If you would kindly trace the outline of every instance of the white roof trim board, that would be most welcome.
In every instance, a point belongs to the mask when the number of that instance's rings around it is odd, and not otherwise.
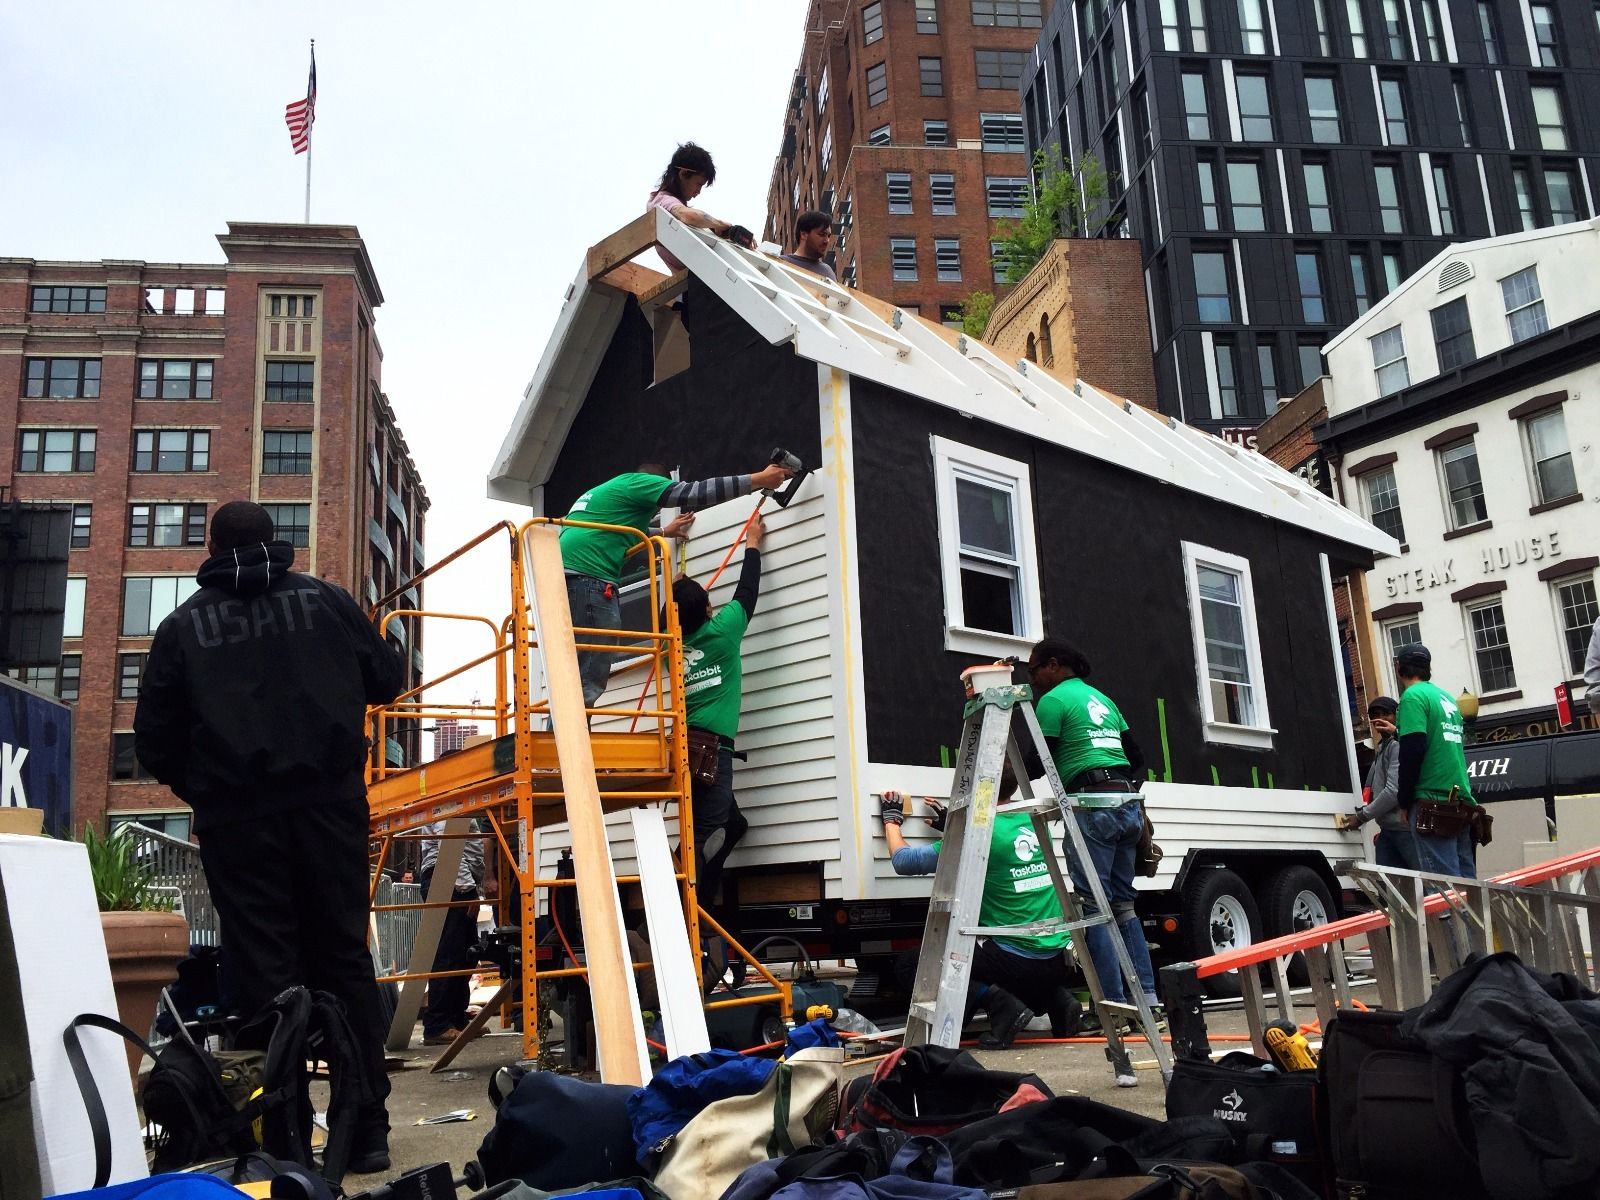
[[[1320,535],[1385,554],[1398,554],[1398,543],[1303,480],[1265,458],[1131,403],[1115,400],[1082,380],[1075,391],[1028,362],[1007,363],[982,343],[961,336],[954,345],[943,330],[897,309],[887,321],[851,290],[687,226],[656,209],[658,241],[771,344],[791,343],[800,356],[960,412],[1149,476],[1153,479],[1301,527]],[[624,296],[616,289],[590,284],[580,271],[488,480],[490,497],[535,504],[620,317]]]

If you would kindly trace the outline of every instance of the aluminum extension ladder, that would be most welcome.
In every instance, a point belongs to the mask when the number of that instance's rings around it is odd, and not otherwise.
[[[1106,1054],[1116,1077],[1136,1078],[1117,1026],[1119,1015],[1135,1018],[1165,1080],[1170,1080],[1172,1059],[1146,998],[1074,816],[1079,797],[1066,793],[1038,724],[1029,687],[1012,683],[1009,663],[971,668],[963,674],[969,696],[946,824],[905,1031],[906,1046],[931,1043],[952,1048],[959,1045],[977,937],[1035,936],[1108,924],[1130,1004],[1107,1001],[1091,957],[1080,943],[1073,946],[1106,1040]],[[1003,764],[1009,755],[1022,799],[1005,810],[1030,814],[1065,919],[1002,928],[978,925]],[[1085,876],[1096,913],[1086,916],[1079,895],[1069,886],[1053,848],[1048,822],[1060,818]],[[1018,717],[1044,768],[1051,794],[1034,798],[1012,723]]]

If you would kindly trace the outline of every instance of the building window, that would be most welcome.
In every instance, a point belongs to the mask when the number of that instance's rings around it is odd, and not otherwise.
[[[961,304],[939,304],[939,321],[944,327],[961,331],[964,327],[964,321]]]
[[[1218,392],[1218,415],[1225,417],[1237,417],[1241,412],[1238,363],[1236,347],[1231,339],[1218,338],[1212,343],[1216,368]]]
[[[1535,483],[1536,504],[1547,504],[1579,494],[1563,413],[1560,406],[1526,419],[1523,423],[1528,454]]]
[[[1380,92],[1388,145],[1405,145],[1409,139],[1405,100],[1402,81],[1398,79],[1387,78],[1380,80]]]
[[[1400,10],[1400,0],[1382,0],[1384,18],[1383,23],[1389,57],[1397,60],[1406,58],[1407,34],[1405,23]]]
[[[1312,141],[1335,144],[1343,140],[1335,82],[1332,78],[1317,76],[1307,76],[1304,81]]]
[[[313,401],[315,363],[308,361],[268,361],[265,365],[265,391],[264,398],[266,402],[300,402],[309,403]]]
[[[1025,215],[1024,207],[1028,195],[1029,181],[1026,177],[985,177],[987,214],[992,217],[1016,218]]]
[[[857,272],[856,263],[853,261],[846,265],[841,275],[841,281],[844,286],[848,288],[852,288],[856,287],[857,281]]]
[[[1528,169],[1516,166],[1512,171],[1513,181],[1521,227],[1524,231],[1534,229],[1537,224],[1537,215],[1535,211]]]
[[[1438,368],[1441,373],[1453,370],[1472,362],[1476,357],[1474,341],[1466,299],[1462,297],[1430,310],[1438,360]]]
[[[82,638],[83,632],[87,579],[83,577],[68,577],[64,605],[63,630],[63,638]]]
[[[1269,341],[1263,340],[1257,346],[1258,373],[1260,378],[1263,402],[1269,416],[1275,410],[1281,400],[1277,382],[1273,347]]]
[[[1499,43],[1497,23],[1493,4],[1488,0],[1478,0],[1477,9],[1479,29],[1484,48],[1485,58],[1488,63],[1497,64],[1503,61],[1504,55]]]
[[[1469,607],[1467,612],[1473,647],[1473,655],[1480,693],[1490,694],[1516,688],[1516,678],[1501,601],[1497,599]]]
[[[884,125],[874,128],[869,134],[868,145],[883,145],[890,144],[892,140],[891,125]]]
[[[1381,256],[1384,284],[1384,294],[1392,293],[1398,286],[1403,276],[1401,269],[1401,258],[1399,252],[1386,250]]]
[[[309,319],[313,316],[315,300],[314,294],[275,294],[269,296],[269,315],[273,317],[283,317]]]
[[[1582,677],[1586,660],[1587,650],[1595,621],[1600,618],[1600,607],[1593,578],[1589,577],[1555,581],[1554,587],[1563,643],[1566,653],[1568,672],[1573,679]]]
[[[1500,283],[1509,331],[1514,344],[1546,332],[1548,324],[1536,268],[1531,266],[1502,279]]]
[[[1308,162],[1303,165],[1303,170],[1307,199],[1309,228],[1314,232],[1328,232],[1332,230],[1331,209],[1326,168],[1324,163]]]
[[[1137,143],[1140,159],[1148,158],[1153,152],[1153,141],[1148,90],[1141,88],[1134,97],[1132,104],[1133,108]]]
[[[1016,152],[1021,153],[1026,151],[1026,140],[1023,119],[1020,113],[980,113],[980,126],[983,150],[987,152]]]
[[[937,57],[919,57],[919,67],[920,95],[935,97],[943,95],[942,68],[942,60]]]
[[[1241,137],[1247,141],[1272,141],[1274,137],[1268,81],[1265,75],[1238,74],[1236,78],[1236,86]]]
[[[1019,28],[1040,28],[1042,24],[1040,0],[970,0],[973,25]]]
[[[1318,255],[1313,251],[1298,251],[1295,256],[1296,271],[1301,299],[1302,319],[1309,324],[1324,324],[1327,319]]]
[[[819,149],[819,161],[820,171],[826,172],[831,163],[832,151],[832,130],[830,126],[825,129],[822,142]]]
[[[1263,10],[1262,0],[1238,0],[1239,16],[1243,51],[1248,54],[1266,54],[1268,49],[1266,26]]]
[[[1453,93],[1456,113],[1462,146],[1469,148],[1473,145],[1472,126],[1470,116],[1470,101],[1464,81],[1457,77],[1453,82]]]
[[[1532,99],[1541,148],[1548,151],[1565,151],[1570,149],[1565,129],[1562,102],[1558,88],[1552,84],[1536,84],[1531,87]]]
[[[77,653],[62,654],[59,662],[54,664],[11,668],[7,674],[28,686],[63,701],[75,701],[79,699],[82,655]]]
[[[1452,530],[1477,524],[1488,519],[1480,468],[1474,438],[1470,438],[1438,450],[1437,455],[1444,486],[1448,519]]]
[[[884,35],[882,7],[881,2],[867,5],[862,8],[861,13],[864,45],[870,45],[882,39]]]
[[[1422,17],[1422,46],[1426,60],[1436,62],[1444,60],[1445,56],[1441,32],[1442,27],[1438,0],[1417,0]]]
[[[1170,51],[1178,51],[1182,49],[1181,38],[1181,30],[1178,13],[1178,0],[1159,0],[1159,15],[1163,49]]]
[[[1401,652],[1411,646],[1421,644],[1420,623],[1416,617],[1412,616],[1381,623],[1380,627],[1388,653],[1385,669],[1388,686],[1397,694],[1402,690],[1399,685],[1396,664]]]
[[[933,436],[940,550],[947,630],[946,649],[989,654],[1036,640],[1043,631],[1029,469],[1026,464]]]
[[[1264,209],[1261,191],[1260,166],[1255,162],[1232,162],[1227,163],[1228,186],[1230,194],[1231,216],[1234,228],[1241,231],[1260,231],[1265,229]]]
[[[885,101],[888,95],[887,76],[886,64],[881,62],[868,68],[866,72],[867,95],[869,107],[873,107]]]
[[[172,611],[198,590],[198,584],[192,576],[129,576],[124,578],[123,611],[120,635],[127,637],[149,636]]]
[[[1199,320],[1204,323],[1230,323],[1233,319],[1228,273],[1228,261],[1226,253],[1219,251],[1196,251],[1193,257]]]
[[[61,399],[98,398],[100,394],[101,360],[97,358],[29,358],[25,360],[25,397]]]
[[[135,472],[160,472],[165,473],[209,471],[209,456],[210,432],[187,430],[135,430],[134,467]]]
[[[304,548],[309,546],[310,520],[310,505],[301,503],[263,504],[274,525],[277,540],[288,542],[294,547]]]
[[[930,146],[945,146],[949,145],[948,123],[943,120],[924,120],[923,124],[924,138],[924,144]],[[1016,118],[1020,122],[1020,115]]]
[[[1331,58],[1333,53],[1329,21],[1327,11],[1327,0],[1313,0],[1313,9],[1318,41],[1318,53],[1320,57]]]
[[[1445,236],[1454,236],[1456,229],[1450,174],[1447,166],[1436,163],[1432,167],[1436,212],[1441,234]]]
[[[206,542],[206,507],[205,503],[177,504],[156,504],[143,503],[129,505],[128,546],[135,547],[205,546]]]
[[[261,474],[266,475],[310,475],[312,465],[312,434],[310,430],[264,430],[263,435],[263,453]]]
[[[1009,270],[1009,257],[1005,242],[990,241],[989,246],[992,274],[992,281],[996,283],[1006,283]]]
[[[1197,168],[1202,221],[1203,227],[1208,230],[1216,230],[1220,228],[1218,203],[1215,173],[1215,165],[1212,161],[1202,158],[1197,161]]]
[[[946,173],[930,173],[929,178],[931,210],[934,215],[954,215],[956,212],[954,175]]]
[[[212,388],[214,364],[212,360],[146,359],[140,361],[139,398],[182,399],[211,399],[213,394]]]
[[[1182,543],[1200,697],[1208,741],[1269,747],[1273,731],[1270,725],[1249,561],[1192,543]]]
[[[68,285],[64,286],[33,286],[30,293],[30,311],[36,313],[104,313],[106,306],[106,287]]]
[[[1397,168],[1393,165],[1379,164],[1374,167],[1382,230],[1386,233],[1403,233],[1403,217],[1400,199]]]
[[[889,172],[886,176],[886,188],[889,214],[909,214],[913,212],[912,191],[912,178],[909,173]]]
[[[825,110],[829,94],[830,76],[828,70],[825,66],[818,82],[815,100],[815,110],[818,117],[822,116]]]
[[[915,0],[916,31],[920,34],[937,34],[939,30],[938,21],[937,0]]]
[[[112,779],[120,781],[138,781],[152,778],[138,759],[135,750],[135,734],[131,732],[114,732],[113,736],[112,757]]]
[[[90,544],[92,516],[92,504],[72,504],[72,527],[70,541],[70,549],[88,548]]]
[[[1353,56],[1357,58],[1366,58],[1368,53],[1362,8],[1362,0],[1345,0],[1346,15],[1349,28]]]
[[[1205,0],[1184,0],[1187,7],[1191,48],[1194,52],[1203,53],[1208,50],[1208,37],[1205,16]]]
[[[892,280],[896,282],[916,281],[918,277],[916,242],[913,238],[890,238]]]
[[[1402,331],[1400,326],[1396,325],[1385,330],[1369,339],[1377,385],[1380,396],[1388,395],[1409,385],[1409,377]]]
[[[1582,216],[1572,172],[1565,168],[1545,168],[1546,191],[1552,223],[1556,225],[1578,221]]]
[[[1207,140],[1211,137],[1206,74],[1202,71],[1185,71],[1182,75],[1183,96],[1188,137],[1193,140]]]
[[[25,430],[20,433],[17,470],[21,473],[86,473],[95,471],[96,433],[92,430]]]
[[[118,655],[118,677],[117,698],[124,700],[136,700],[139,695],[139,690],[148,656],[144,651],[135,653],[122,653]]]
[[[1351,251],[1350,256],[1350,264],[1356,312],[1358,316],[1364,314],[1371,307],[1371,290],[1368,274],[1368,261],[1364,251]]]
[[[1393,467],[1387,466],[1362,476],[1362,483],[1366,504],[1366,516],[1370,523],[1403,545],[1406,541],[1401,509]]]
[[[975,63],[978,88],[1019,92],[1023,74],[1027,66],[1027,52],[1019,50],[994,50],[976,49],[975,54]]]
[[[1556,23],[1552,4],[1536,2],[1529,6],[1539,59],[1539,66],[1554,67],[1560,66],[1557,49]]]
[[[962,280],[959,239],[937,238],[934,242],[937,278],[940,282],[956,282]]]

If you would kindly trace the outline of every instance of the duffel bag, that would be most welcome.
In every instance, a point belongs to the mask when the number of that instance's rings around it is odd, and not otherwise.
[[[1282,1072],[1267,1061],[1241,1050],[1224,1055],[1215,1064],[1204,1060],[1178,1059],[1165,1097],[1168,1118],[1205,1116],[1223,1122],[1233,1134],[1243,1161],[1270,1162],[1284,1167],[1317,1192],[1325,1189],[1318,1091],[1315,1071]]]
[[[924,1045],[892,1051],[878,1066],[872,1076],[853,1079],[846,1089],[841,1127],[846,1133],[873,1128],[894,1128],[910,1133],[937,1137],[1007,1110],[1053,1097],[1049,1088],[1037,1075],[988,1070],[966,1051],[933,1045]]]
[[[477,1158],[489,1185],[515,1179],[539,1189],[560,1190],[635,1174],[633,1133],[626,1104],[637,1088],[604,1084],[537,1070],[524,1074],[498,1107],[495,1122],[478,1150]]]
[[[1404,1013],[1384,1011],[1351,1011],[1338,1014],[1326,1027],[1318,1072],[1325,1097],[1330,1165],[1338,1195],[1383,1200],[1482,1200],[1488,1196],[1481,1179],[1462,1087],[1454,1069],[1400,1032]]]

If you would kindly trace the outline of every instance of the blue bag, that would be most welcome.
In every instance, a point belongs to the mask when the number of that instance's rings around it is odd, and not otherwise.
[[[641,1165],[650,1166],[655,1156],[698,1112],[717,1100],[759,1092],[776,1065],[772,1060],[750,1057],[729,1050],[713,1049],[708,1052],[678,1057],[661,1068],[649,1082],[626,1101],[627,1114],[631,1123],[636,1156]]]
[[[79,1192],[61,1194],[53,1200],[240,1200],[242,1193],[216,1176],[199,1173],[167,1173]]]

